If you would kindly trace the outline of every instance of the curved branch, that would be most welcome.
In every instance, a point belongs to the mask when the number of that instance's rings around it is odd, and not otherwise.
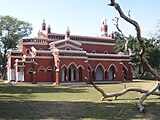
[[[160,77],[149,64],[146,58],[145,59],[146,47],[144,41],[141,36],[141,30],[139,24],[134,20],[133,20],[125,15],[122,10],[119,4],[114,1],[116,0],[110,0],[111,3],[107,5],[114,6],[115,8],[118,12],[120,16],[121,17],[126,21],[133,25],[135,27],[137,34],[137,38],[140,44],[141,48],[140,57],[141,57],[141,61],[143,64],[155,78],[155,79],[159,81],[158,82],[152,89],[148,91],[138,88],[129,88],[124,90],[120,92],[109,94],[107,94],[101,89],[92,82],[91,82],[95,89],[101,93],[103,97],[102,100],[105,98],[109,97],[113,97],[117,98],[117,97],[122,95],[130,91],[134,91],[142,93],[145,93],[140,99],[137,105],[142,113],[144,110],[144,106],[143,108],[142,104],[147,97],[152,94],[158,95],[160,94],[155,91],[160,88]]]
[[[141,58],[142,63],[146,66],[150,73],[154,76],[156,80],[160,81],[160,77],[149,64],[146,58],[145,59],[146,47],[144,41],[141,36],[141,30],[139,25],[138,22],[126,16],[123,12],[119,4],[114,1],[116,0],[110,0],[111,2],[112,3],[108,5],[112,6],[116,7],[115,8],[118,12],[120,16],[121,17],[128,22],[134,26],[136,30],[137,34],[137,38],[140,44],[141,48],[140,56]]]
[[[104,98],[115,97],[116,98],[125,94],[129,92],[133,91],[141,93],[146,93],[150,90],[146,90],[139,88],[133,87],[127,88],[119,92],[109,94],[105,93],[102,89],[97,86],[92,82],[91,83],[94,87],[95,89],[101,93],[103,97],[102,100],[106,99]],[[160,92],[155,91],[150,93],[153,95],[160,96]],[[157,89],[157,86],[156,87]]]

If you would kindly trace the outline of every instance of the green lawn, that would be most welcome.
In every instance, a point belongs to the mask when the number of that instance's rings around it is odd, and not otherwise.
[[[110,120],[160,120],[160,99],[156,96],[150,96],[148,100],[145,101],[145,105],[146,111],[145,113],[140,113],[136,107],[137,98],[141,95],[139,93],[131,92],[125,95],[118,98],[118,100],[113,100],[110,97],[109,101],[101,101],[101,95],[90,85],[70,85],[54,86],[51,84],[16,84],[18,85],[5,84],[0,80],[0,119],[57,119],[80,120],[78,119],[87,120],[101,119]],[[123,83],[121,84],[98,84],[98,86],[102,88],[107,92],[114,92],[119,91],[123,89]],[[128,87],[138,86],[139,87],[148,89],[154,86],[155,81],[135,81],[130,83],[126,83]]]

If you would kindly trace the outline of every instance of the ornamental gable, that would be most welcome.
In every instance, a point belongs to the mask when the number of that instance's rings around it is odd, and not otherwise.
[[[56,47],[56,49],[65,50],[80,50],[84,49],[82,48],[81,47],[82,44],[76,41],[69,39],[63,39],[65,40],[61,40],[54,42],[50,43],[50,48],[53,49],[51,48],[55,49]]]

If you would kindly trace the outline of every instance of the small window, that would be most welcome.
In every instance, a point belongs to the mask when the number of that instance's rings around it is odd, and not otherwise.
[[[71,48],[67,47],[66,50],[71,50]]]
[[[108,54],[108,51],[104,51],[104,54]]]
[[[96,53],[95,49],[94,51],[93,49],[91,53]]]
[[[26,52],[28,54],[30,54],[30,49],[27,49]]]

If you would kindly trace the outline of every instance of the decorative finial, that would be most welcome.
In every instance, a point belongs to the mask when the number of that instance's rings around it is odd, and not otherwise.
[[[68,26],[67,27],[67,31],[66,32],[65,39],[68,39],[70,35],[70,30]]]

